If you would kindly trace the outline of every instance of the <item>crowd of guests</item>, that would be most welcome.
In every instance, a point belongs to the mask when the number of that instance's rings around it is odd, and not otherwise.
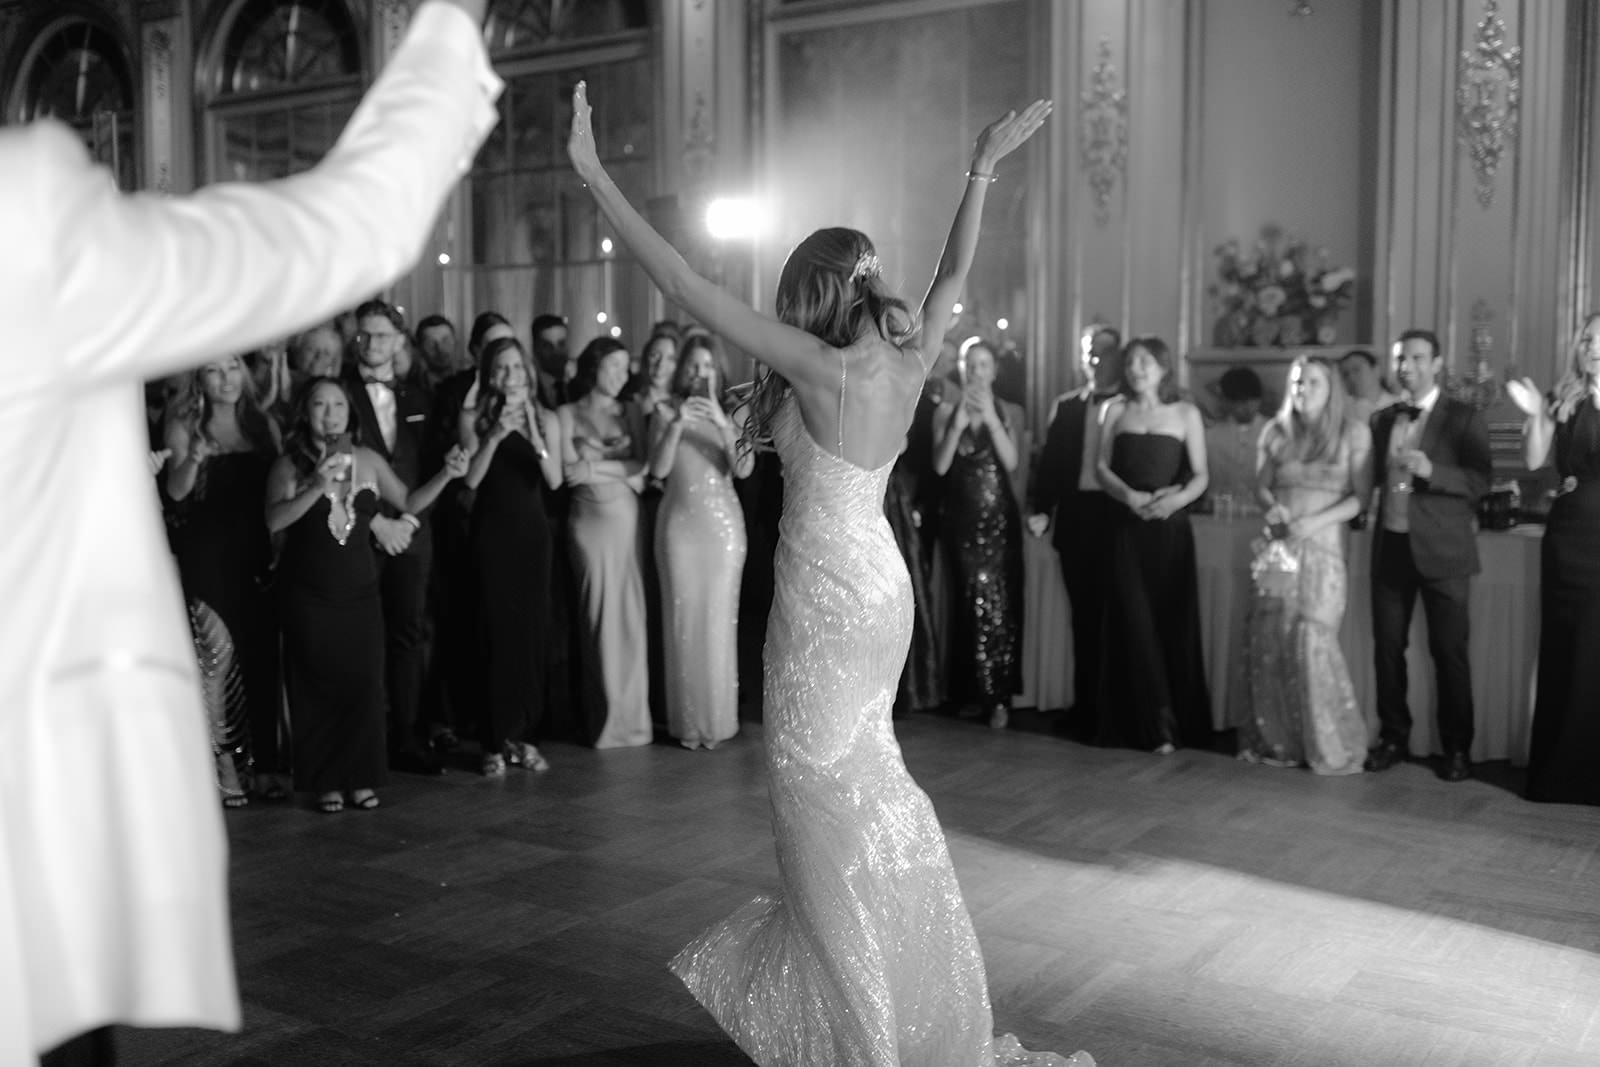
[[[1124,346],[1110,327],[1092,327],[1081,345],[1086,386],[1057,400],[1034,477],[1028,525],[1037,536],[1052,528],[1075,623],[1076,707],[1087,709],[1099,739],[1167,752],[1211,739],[1211,717],[1200,650],[1194,545],[1185,510],[1203,499],[1224,516],[1260,515],[1251,569],[1253,590],[1244,642],[1244,712],[1236,723],[1241,759],[1337,774],[1387,770],[1411,757],[1406,646],[1416,605],[1421,600],[1435,675],[1442,779],[1471,778],[1475,715],[1468,650],[1470,581],[1479,571],[1477,509],[1493,477],[1488,430],[1482,411],[1444,392],[1445,356],[1433,331],[1409,328],[1398,336],[1383,367],[1371,352],[1355,349],[1337,363],[1315,355],[1294,359],[1281,408],[1264,417],[1259,379],[1246,368],[1231,369],[1219,382],[1222,416],[1210,428],[1174,385],[1170,355],[1158,338],[1136,338]],[[1540,653],[1526,794],[1540,801],[1600,803],[1600,782],[1591,771],[1600,750],[1600,669],[1583,654],[1600,634],[1600,499],[1591,491],[1600,463],[1600,314],[1585,319],[1562,378],[1548,395],[1526,379],[1507,389],[1523,416],[1524,459],[1530,472],[1552,462],[1561,481],[1542,540]],[[1372,739],[1338,638],[1346,604],[1348,528],[1372,527],[1372,635],[1378,736]]]
[[[410,331],[398,310],[377,300],[272,350],[222,360],[151,390],[152,458],[208,684],[224,804],[310,792],[323,812],[375,807],[387,770],[439,774],[448,753],[475,741],[482,774],[549,767],[539,742],[555,736],[605,748],[649,744],[662,732],[688,749],[713,749],[737,734],[740,704],[759,706],[761,650],[782,487],[774,456],[742,439],[745,412],[714,337],[662,322],[636,352],[604,335],[569,357],[566,321],[552,314],[533,320],[531,354],[500,314],[479,314],[462,346],[451,321],[431,315]],[[1264,414],[1260,379],[1238,367],[1218,381],[1219,416],[1208,420],[1178,386],[1173,355],[1161,340],[1091,326],[1078,347],[1084,386],[1057,399],[1037,453],[1028,434],[1016,353],[979,338],[945,348],[889,481],[884,510],[912,577],[917,618],[894,711],[972,712],[1003,729],[1021,684],[1024,536],[1051,537],[1073,613],[1074,725],[1085,739],[1164,753],[1213,743],[1190,512],[1260,516],[1238,735],[1241,758],[1335,774],[1388,769],[1410,756],[1405,644],[1418,598],[1427,617],[1447,781],[1470,777],[1474,716],[1467,654],[1469,581],[1478,568],[1475,512],[1491,478],[1487,430],[1480,412],[1441,393],[1442,353],[1431,331],[1406,330],[1383,363],[1369,351],[1294,360],[1281,408]],[[1584,757],[1600,748],[1591,711],[1600,683],[1580,659],[1600,570],[1587,537],[1600,517],[1586,488],[1600,448],[1600,320],[1589,320],[1553,399],[1517,382],[1532,468],[1552,458],[1565,482],[1545,539],[1544,625],[1529,796],[1599,803]],[[1371,745],[1338,638],[1346,600],[1347,528],[1373,527],[1373,629],[1379,735]]]
[[[322,812],[375,808],[388,771],[441,774],[449,752],[475,741],[483,775],[549,768],[538,742],[559,735],[599,747],[649,744],[660,727],[688,748],[713,749],[739,729],[738,621],[746,526],[733,481],[750,473],[756,457],[742,448],[716,340],[661,323],[635,359],[621,341],[601,336],[570,357],[565,320],[551,314],[534,319],[530,354],[501,315],[487,311],[475,320],[461,352],[453,323],[433,315],[409,331],[399,309],[375,300],[270,350],[229,357],[148,389],[152,461],[203,670],[225,806],[307,792]]]

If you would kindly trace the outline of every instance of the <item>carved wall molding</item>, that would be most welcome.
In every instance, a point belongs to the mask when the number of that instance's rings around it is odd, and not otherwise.
[[[683,149],[683,172],[691,188],[702,187],[711,180],[714,168],[716,136],[709,102],[704,91],[697,91],[685,133]]]
[[[166,195],[174,191],[174,94],[175,45],[182,31],[182,19],[173,18],[144,24],[141,31],[141,42],[144,91],[146,186],[156,192]]]
[[[379,47],[375,66],[380,68],[400,45],[412,16],[412,3],[408,0],[376,0],[375,11]]]
[[[1495,0],[1484,0],[1483,14],[1478,22],[1472,46],[1460,52],[1457,70],[1456,103],[1457,141],[1470,158],[1477,181],[1476,197],[1482,208],[1489,209],[1494,199],[1496,177],[1503,157],[1516,151],[1521,98],[1522,47],[1506,45],[1506,25]]]
[[[1088,73],[1088,86],[1081,95],[1079,117],[1082,169],[1086,175],[1094,204],[1096,222],[1102,226],[1109,222],[1111,201],[1126,169],[1129,135],[1127,91],[1121,86],[1120,75],[1115,65],[1109,36],[1101,36],[1096,61]]]

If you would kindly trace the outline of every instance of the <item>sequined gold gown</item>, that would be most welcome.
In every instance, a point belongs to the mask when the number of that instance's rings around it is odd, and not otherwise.
[[[657,518],[654,547],[661,589],[668,728],[672,737],[686,744],[715,745],[738,733],[737,629],[740,582],[747,551],[745,522],[719,433],[693,420],[684,426]]]
[[[973,1067],[1064,1064],[1060,1056],[1026,1053],[1011,1036],[995,1041],[983,962],[932,804],[909,776],[891,728],[891,705],[910,639],[913,611],[908,574],[881,508],[890,464],[868,471],[826,452],[810,438],[791,395],[774,422],[774,442],[784,465],[785,497],[775,564],[775,597],[767,631],[765,672],[766,754],[781,887],[775,895],[758,897],[683,949],[671,967],[741,1049],[762,1067]]]
[[[1245,643],[1248,720],[1237,724],[1242,756],[1280,764],[1306,763],[1318,774],[1344,775],[1362,772],[1369,736],[1338,637],[1347,597],[1344,524],[1331,525],[1289,543],[1299,562],[1298,580],[1285,596],[1257,595],[1251,605]],[[1269,457],[1269,482],[1275,498],[1294,517],[1313,514],[1333,505],[1352,490],[1348,439],[1331,461],[1308,461]]]

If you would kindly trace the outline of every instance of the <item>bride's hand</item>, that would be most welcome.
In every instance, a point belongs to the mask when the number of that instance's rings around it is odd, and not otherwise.
[[[580,80],[574,88],[572,96],[573,115],[567,147],[569,157],[577,173],[586,180],[601,169],[597,154],[596,143],[592,127],[591,108],[587,99],[586,82]]]
[[[973,171],[993,175],[995,164],[1029,139],[1042,125],[1053,109],[1053,101],[1040,99],[1032,103],[1019,114],[1013,109],[990,124],[978,137],[973,159]]]

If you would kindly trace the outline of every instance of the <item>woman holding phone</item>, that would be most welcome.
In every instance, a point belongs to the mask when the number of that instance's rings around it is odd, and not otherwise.
[[[467,471],[467,457],[459,447],[448,452],[444,468],[423,486],[409,491],[379,454],[361,444],[361,428],[345,387],[337,378],[310,381],[297,400],[283,456],[275,462],[268,476],[266,514],[268,531],[285,533],[279,574],[286,677],[294,739],[295,789],[316,792],[319,811],[332,814],[344,810],[346,798],[358,809],[373,809],[380,803],[373,789],[385,781],[384,630],[376,559],[367,532],[381,500],[403,510],[403,520],[430,505],[446,484]]]
[[[743,512],[732,482],[750,474],[755,456],[738,448],[743,409],[730,418],[720,402],[725,377],[709,336],[699,333],[686,339],[672,383],[672,399],[659,405],[652,418],[650,472],[666,486],[655,532],[654,548],[661,586],[668,731],[683,747],[712,749],[738,732],[737,620],[740,584],[747,548]]]
[[[960,349],[958,363],[962,390],[933,414],[933,470],[944,479],[942,529],[951,570],[950,700],[982,708],[992,728],[1006,728],[1012,696],[1020,690],[1024,598],[1021,517],[1011,478],[1019,463],[1023,417],[1020,407],[993,395],[996,367],[995,348],[979,338],[970,338]]]

